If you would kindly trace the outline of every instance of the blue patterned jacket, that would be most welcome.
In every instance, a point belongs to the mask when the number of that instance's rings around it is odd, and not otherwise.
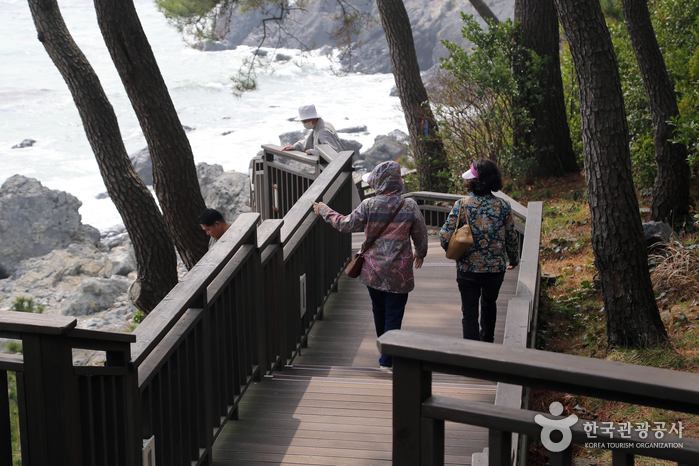
[[[464,213],[458,222],[458,227],[465,225],[465,214],[467,214],[474,239],[474,244],[456,262],[457,269],[464,272],[487,273],[505,272],[508,260],[510,265],[515,266],[519,264],[519,243],[517,234],[515,230],[511,206],[506,200],[499,198],[492,194],[482,196],[471,194],[456,202],[445,223],[440,230],[440,238],[441,246],[446,250],[450,240],[455,230],[461,204],[465,200]]]

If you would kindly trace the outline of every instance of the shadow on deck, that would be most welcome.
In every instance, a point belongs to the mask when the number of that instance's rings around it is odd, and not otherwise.
[[[322,320],[316,322],[308,338],[308,347],[288,366],[250,387],[239,407],[238,420],[227,423],[213,447],[213,464],[217,466],[249,464],[290,465],[391,465],[392,437],[392,372],[378,368],[378,353],[369,296],[364,284],[344,276],[340,280],[337,293],[332,293],[325,305]],[[461,337],[460,296],[456,285],[454,261],[446,259],[436,236],[431,236],[429,250],[423,268],[416,271],[416,289],[410,293],[402,329],[449,337]],[[487,446],[487,429],[448,422],[445,431],[445,464],[471,464],[471,455]],[[433,393],[461,399],[494,402],[496,383],[449,375],[434,375]],[[495,336],[496,343],[502,343],[508,302],[515,294],[518,269],[508,271],[498,302],[498,318]],[[357,248],[364,235],[354,235],[353,247]]]

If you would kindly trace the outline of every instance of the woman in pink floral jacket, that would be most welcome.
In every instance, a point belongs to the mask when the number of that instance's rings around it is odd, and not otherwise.
[[[413,265],[416,269],[421,267],[428,248],[427,231],[424,219],[416,202],[411,199],[405,199],[403,206],[381,235],[365,253],[365,259],[359,280],[367,286],[371,298],[377,337],[392,329],[400,329],[409,292],[414,288]],[[314,211],[335,228],[342,232],[352,232],[364,230],[367,238],[374,238],[397,209],[402,201],[403,182],[399,163],[389,161],[376,166],[369,176],[367,182],[376,191],[376,196],[365,200],[350,214],[346,216],[339,214],[323,203],[314,203]],[[392,356],[382,355],[379,362],[381,368],[392,368]],[[415,247],[414,255],[411,241],[411,237]]]

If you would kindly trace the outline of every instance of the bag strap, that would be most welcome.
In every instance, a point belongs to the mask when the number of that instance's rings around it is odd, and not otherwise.
[[[468,212],[467,208],[464,207],[466,203],[465,201],[465,197],[461,199],[461,201],[459,213],[459,217],[457,218],[455,230],[459,228],[458,224],[460,220],[461,215],[461,211],[462,209],[465,211],[466,225],[469,225],[469,219]]]
[[[402,208],[404,204],[405,200],[404,197],[396,210],[388,221],[383,226],[379,232],[374,238],[365,240],[364,244],[363,244],[361,250],[360,248],[359,254],[364,254],[382,234],[390,223],[393,221],[397,214]]]

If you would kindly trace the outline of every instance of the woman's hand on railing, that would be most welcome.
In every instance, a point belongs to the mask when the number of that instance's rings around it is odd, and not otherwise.
[[[415,269],[419,269],[422,267],[423,263],[423,259],[415,257],[414,262],[414,267]]]
[[[286,146],[281,149],[283,151],[289,151],[294,149],[293,146]]]
[[[313,202],[313,209],[315,214],[319,215],[320,213],[321,208],[325,205],[323,202]]]

